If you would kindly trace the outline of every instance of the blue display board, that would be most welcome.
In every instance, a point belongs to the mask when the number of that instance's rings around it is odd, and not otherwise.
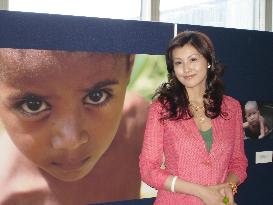
[[[59,15],[37,14],[32,13],[16,12],[0,11],[0,47],[15,48],[29,48],[57,50],[82,51],[117,52],[133,53],[160,54],[164,53],[166,47],[169,41],[173,36],[173,25],[166,23],[158,23],[134,21],[129,21],[108,19]]]

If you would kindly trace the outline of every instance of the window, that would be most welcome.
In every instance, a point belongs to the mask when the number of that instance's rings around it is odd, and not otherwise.
[[[193,0],[189,1],[185,0],[160,0],[160,21],[187,24],[197,25],[212,26],[232,28],[248,29],[255,30],[268,30],[264,24],[266,16],[264,15],[267,6],[271,6],[272,0],[267,1],[265,0],[201,0]]]
[[[61,14],[81,16],[96,17],[106,18],[121,19],[132,19],[136,20],[140,19],[140,15],[141,1],[139,0],[113,0],[115,1],[109,0],[22,0],[9,0],[9,10],[14,11],[20,11],[31,12],[44,13]]]
[[[0,0],[0,9],[8,9],[14,11],[22,11],[44,13],[64,14],[82,16],[99,17],[106,18],[134,20],[149,20],[174,23],[210,26],[256,30],[262,30],[272,31],[272,15],[273,11],[272,4],[272,0],[190,0],[192,1],[186,0]]]

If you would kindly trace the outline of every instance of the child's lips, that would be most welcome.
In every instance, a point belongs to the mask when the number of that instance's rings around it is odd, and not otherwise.
[[[52,162],[51,164],[56,167],[66,172],[78,171],[81,167],[83,167],[91,158],[91,156],[87,157],[81,160],[68,161],[60,162]]]

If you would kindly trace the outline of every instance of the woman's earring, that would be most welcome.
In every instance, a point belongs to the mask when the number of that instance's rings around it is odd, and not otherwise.
[[[208,64],[208,68],[211,68],[211,66],[212,65]]]

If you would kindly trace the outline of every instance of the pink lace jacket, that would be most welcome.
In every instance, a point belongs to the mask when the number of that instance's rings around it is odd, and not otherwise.
[[[153,102],[150,109],[146,127],[142,151],[140,157],[140,169],[142,180],[152,187],[156,188],[158,192],[155,204],[170,205],[184,204],[185,205],[203,205],[203,203],[199,198],[189,195],[177,193],[173,193],[169,191],[164,190],[163,185],[166,179],[170,175],[177,175],[182,179],[191,182],[204,185],[214,185],[224,182],[227,175],[231,172],[237,175],[242,183],[246,177],[247,160],[244,151],[242,120],[241,108],[239,102],[229,96],[224,96],[222,107],[222,111],[228,113],[228,116],[224,118],[220,116],[212,120],[212,129],[213,141],[211,149],[209,153],[207,152],[204,141],[193,119],[172,121],[170,120],[160,121],[160,113],[162,110],[161,104],[157,101]],[[163,161],[163,154],[165,158],[165,169],[160,168]]]

